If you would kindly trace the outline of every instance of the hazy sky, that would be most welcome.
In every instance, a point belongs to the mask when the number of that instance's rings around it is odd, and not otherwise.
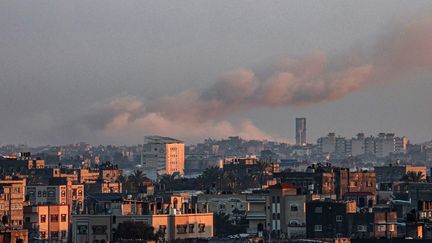
[[[383,131],[405,135],[415,143],[432,139],[432,83],[431,66],[425,60],[432,60],[429,39],[420,36],[420,51],[413,45],[395,44],[395,48],[387,48],[386,41],[393,43],[405,23],[410,23],[425,17],[432,8],[430,1],[365,0],[361,1],[224,1],[220,0],[174,1],[114,1],[106,0],[84,1],[6,1],[0,1],[0,144],[25,143],[32,145],[79,142],[129,144],[141,143],[144,135],[156,134],[169,135],[191,143],[210,136],[220,137],[238,135],[248,138],[294,139],[295,116],[307,117],[308,140],[313,141],[331,131],[350,137],[361,131],[371,135]],[[404,64],[413,60],[417,69],[404,72],[394,72],[393,64]],[[393,51],[403,45],[404,54],[412,53],[409,60],[393,56]],[[322,71],[310,70],[309,66],[320,66],[328,59],[330,64]],[[408,37],[419,35],[414,31],[406,31]],[[419,52],[422,60],[413,59]],[[380,75],[375,75],[377,62]],[[313,80],[307,77],[312,72]],[[394,62],[385,59],[399,59]]]

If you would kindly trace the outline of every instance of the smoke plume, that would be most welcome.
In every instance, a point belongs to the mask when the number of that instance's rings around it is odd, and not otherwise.
[[[274,65],[263,78],[251,69],[243,68],[236,69],[225,74],[211,86],[204,90],[187,90],[172,96],[165,96],[155,100],[147,100],[136,97],[123,97],[117,98],[108,103],[94,106],[80,123],[90,130],[97,130],[106,136],[141,136],[147,134],[156,134],[177,136],[184,139],[202,138],[207,136],[220,137],[231,135],[238,135],[248,138],[268,139],[272,137],[254,126],[251,121],[244,120],[235,125],[225,120],[228,116],[241,112],[262,107],[287,107],[304,106],[337,100],[375,83],[382,82],[389,82],[417,70],[432,70],[432,17],[419,19],[400,25],[381,39],[369,53],[356,53],[355,50],[331,60],[325,53],[318,51],[304,58],[288,58]]]

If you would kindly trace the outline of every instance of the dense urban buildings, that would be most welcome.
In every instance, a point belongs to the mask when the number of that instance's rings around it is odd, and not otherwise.
[[[330,133],[313,144],[302,142],[292,145],[274,141],[245,140],[237,136],[219,140],[209,139],[197,144],[186,145],[180,140],[158,136],[147,136],[145,145],[131,146],[95,146],[83,143],[71,145],[36,148],[9,146],[0,147],[0,214],[2,221],[0,225],[0,238],[5,242],[105,242],[135,241],[140,239],[167,242],[204,240],[209,241],[242,239],[260,242],[299,240],[316,240],[326,242],[354,242],[361,239],[432,239],[431,223],[432,183],[429,166],[432,143],[412,144],[403,136],[398,137],[392,133],[380,133],[376,136],[365,136],[362,132],[349,139]],[[296,119],[300,124],[295,128],[305,135],[305,120]]]

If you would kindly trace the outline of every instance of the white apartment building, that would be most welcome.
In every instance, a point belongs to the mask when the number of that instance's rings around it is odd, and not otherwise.
[[[408,141],[406,137],[396,137],[394,133],[379,133],[377,137],[371,136],[366,138],[363,133],[357,134],[357,137],[351,139],[347,139],[337,136],[333,133],[329,133],[326,137],[320,137],[317,141],[319,151],[324,155],[331,155],[332,158],[340,159],[349,156],[359,156],[365,154],[375,155],[378,158],[384,158],[392,154],[406,154]]]
[[[155,136],[146,136],[144,140],[144,152],[143,150],[141,165],[143,166],[146,173],[148,177],[152,179],[156,179],[158,175],[171,174],[178,172],[180,175],[184,175],[184,143],[179,140],[167,137]]]

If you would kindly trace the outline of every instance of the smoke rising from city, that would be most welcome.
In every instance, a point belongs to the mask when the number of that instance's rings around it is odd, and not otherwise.
[[[183,138],[222,137],[232,135],[239,135],[246,138],[269,139],[275,137],[260,130],[249,120],[243,120],[237,123],[229,122],[225,119],[230,115],[259,108],[311,106],[315,104],[337,100],[373,84],[381,82],[390,82],[419,69],[427,70],[432,68],[432,18],[425,17],[400,25],[389,31],[368,53],[352,50],[336,58],[329,57],[323,52],[317,51],[304,58],[287,58],[273,65],[270,69],[260,73],[248,68],[238,68],[225,74],[211,86],[204,90],[186,90],[172,96],[165,96],[151,100],[139,97],[128,96],[118,97],[111,101],[93,106],[79,123],[90,130],[97,130],[108,136],[120,136],[120,134],[157,134],[177,136]]]

